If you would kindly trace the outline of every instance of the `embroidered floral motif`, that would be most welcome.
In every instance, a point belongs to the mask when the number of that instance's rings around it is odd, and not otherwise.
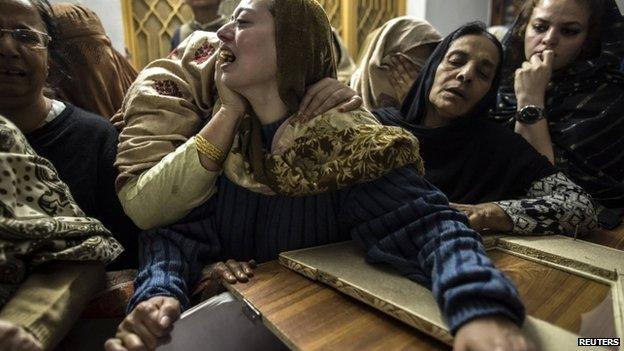
[[[285,127],[282,131],[278,130],[274,136],[272,154],[266,156],[264,163],[268,184],[263,184],[256,180],[251,172],[250,163],[243,154],[245,133],[241,132],[236,138],[224,166],[225,175],[236,184],[254,192],[270,195],[277,193],[289,196],[304,196],[334,191],[379,178],[393,170],[408,165],[414,166],[420,174],[424,174],[424,166],[419,154],[418,140],[410,133],[400,128],[380,125],[367,111],[353,111],[347,114],[340,114],[330,111],[305,123],[305,127]]]
[[[195,51],[193,63],[194,62],[198,64],[201,64],[209,59],[210,56],[214,53],[215,49],[210,43],[206,40],[202,46]]]
[[[166,96],[170,96],[182,98],[183,96],[178,86],[171,80],[156,80],[153,86],[156,91],[161,95]]]

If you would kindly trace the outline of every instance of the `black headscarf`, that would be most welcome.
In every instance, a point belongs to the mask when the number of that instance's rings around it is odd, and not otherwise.
[[[501,59],[504,53],[498,40],[488,33],[482,23],[475,22],[464,25],[447,36],[438,46],[429,59],[408,93],[400,110],[392,109],[381,109],[373,111],[384,124],[399,125],[409,130],[419,139],[421,154],[425,164],[425,178],[445,193],[451,201],[471,204],[516,198],[525,194],[533,182],[556,172],[546,158],[538,154],[523,138],[486,118],[496,99],[497,88],[500,81],[502,64],[498,65],[491,88],[469,113],[458,118],[447,126],[436,128],[428,128],[422,125],[429,104],[428,97],[434,81],[437,68],[444,58],[452,43],[459,38],[466,35],[480,35],[488,37],[497,46]]]
[[[599,52],[587,58],[579,59],[564,70],[554,72],[546,96],[546,114],[554,150],[556,167],[585,189],[594,199],[606,207],[617,208],[624,207],[624,75],[618,70],[624,57],[624,20],[614,0],[604,0],[604,14],[599,20],[601,34]],[[493,119],[512,128],[517,108],[514,87],[513,72],[525,61],[522,34],[519,29],[522,13],[503,41],[506,58],[503,69],[508,79],[504,80],[499,90],[498,102],[492,115]]]

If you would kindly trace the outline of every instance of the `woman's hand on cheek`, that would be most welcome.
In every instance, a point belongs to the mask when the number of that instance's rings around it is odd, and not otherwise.
[[[398,53],[393,55],[390,59],[392,63],[390,67],[390,80],[395,90],[396,96],[399,103],[399,107],[418,75],[420,68],[402,54]]]
[[[537,349],[533,344],[522,332],[518,327],[507,318],[494,316],[478,318],[473,320],[460,327],[455,337],[453,351],[492,351],[496,350],[505,351],[537,351]]]
[[[38,340],[36,340],[34,336],[29,333],[22,327],[7,321],[0,320],[0,345],[2,350],[11,351],[41,351],[42,347]]]
[[[245,114],[247,107],[247,102],[243,96],[227,87],[224,83],[222,79],[223,75],[221,68],[221,60],[217,60],[215,67],[215,83],[218,91],[218,95],[221,103],[221,109],[225,110],[239,118]]]
[[[303,119],[310,119],[316,116],[332,109],[338,107],[339,112],[348,112],[359,108],[362,104],[362,100],[356,91],[335,79],[331,78],[324,78],[319,81],[308,88],[299,108],[298,114]]]
[[[475,205],[451,203],[451,206],[462,212],[468,217],[471,228],[477,231],[500,231],[505,232],[513,230],[513,222],[503,209],[495,203],[484,203]]]
[[[540,107],[544,107],[546,90],[551,78],[554,59],[554,52],[551,50],[545,50],[541,55],[536,54],[531,57],[529,61],[525,61],[520,68],[515,71],[515,78],[514,87],[516,95],[518,109],[528,105],[534,105]]]

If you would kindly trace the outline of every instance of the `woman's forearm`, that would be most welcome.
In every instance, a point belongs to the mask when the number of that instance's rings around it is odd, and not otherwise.
[[[229,110],[225,107],[222,106],[202,129],[197,135],[200,135],[219,149],[226,155],[229,151],[232,145],[239,121],[242,116],[240,113]],[[217,171],[221,169],[221,165],[216,162],[202,153],[198,152],[201,165],[208,171]]]
[[[554,165],[554,152],[546,118],[544,118],[531,125],[518,122],[515,123],[515,132],[519,134],[533,146],[539,153],[543,155]]]
[[[582,188],[575,184],[563,174],[559,172],[534,182],[523,199],[500,201],[495,203],[506,212],[513,222],[513,228],[512,233],[522,235],[546,235],[555,234],[579,237],[589,233],[597,227],[596,213],[589,196]]]
[[[131,218],[136,225],[142,229],[150,229],[174,223],[185,216],[194,208],[208,200],[216,191],[216,181],[219,176],[220,172],[207,170],[201,165],[195,142],[195,138],[191,138],[151,168],[127,183],[120,189],[118,196],[126,214]]]

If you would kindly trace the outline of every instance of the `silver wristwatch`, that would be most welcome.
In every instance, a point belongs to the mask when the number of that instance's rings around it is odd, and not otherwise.
[[[533,105],[528,105],[521,108],[516,115],[516,120],[522,123],[527,124],[533,124],[545,117],[544,112],[544,108]]]

